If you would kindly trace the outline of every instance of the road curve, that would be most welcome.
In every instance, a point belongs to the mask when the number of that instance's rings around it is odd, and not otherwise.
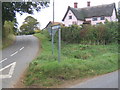
[[[118,71],[117,71],[107,74],[96,77],[88,80],[80,83],[76,85],[71,86],[70,88],[118,88],[118,79],[119,81],[118,77],[119,79],[118,75]]]
[[[2,51],[2,60],[0,60],[0,65],[1,63],[2,67],[0,67],[0,72],[2,72],[2,75],[0,75],[0,79],[2,80],[2,88],[9,88],[13,87],[13,85],[17,82],[24,71],[28,66],[31,61],[35,58],[39,50],[39,40],[35,37],[31,35],[24,35],[22,36],[16,36],[16,40],[13,45],[7,48]]]

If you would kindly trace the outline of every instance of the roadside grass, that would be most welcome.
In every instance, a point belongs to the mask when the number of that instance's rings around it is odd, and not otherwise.
[[[0,49],[3,49],[11,45],[11,43],[12,45],[15,40],[15,36],[14,35],[10,35],[5,38],[2,38],[2,47]]]
[[[57,43],[55,43],[54,54],[54,56],[52,56],[51,42],[49,38],[47,37],[46,32],[44,33],[39,33],[34,35],[39,38],[41,42],[42,51],[36,59],[30,63],[29,68],[26,74],[26,77],[24,83],[27,86],[37,85],[37,87],[49,87],[55,85],[63,84],[65,81],[70,80],[82,79],[87,77],[99,75],[107,73],[112,72],[118,69],[118,46],[117,44],[105,45],[91,45],[73,44],[66,44],[62,42],[62,48],[61,52],[62,52],[61,58],[61,62],[59,63],[58,64],[57,57]]]

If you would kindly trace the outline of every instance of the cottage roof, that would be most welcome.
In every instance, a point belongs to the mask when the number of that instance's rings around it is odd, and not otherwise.
[[[80,8],[73,8],[69,6],[68,7],[67,11],[62,21],[64,21],[65,18],[69,10],[71,10],[75,16],[78,20],[85,20],[85,18],[95,17],[106,16],[112,16],[113,10],[114,8],[116,11],[115,4],[116,3],[114,3],[110,4],[102,5],[90,7]]]

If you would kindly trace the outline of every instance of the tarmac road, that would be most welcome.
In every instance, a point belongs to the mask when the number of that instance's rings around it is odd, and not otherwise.
[[[17,82],[24,71],[28,66],[31,61],[35,58],[39,50],[39,42],[37,38],[31,35],[24,35],[22,36],[16,36],[16,40],[13,45],[7,48],[2,51],[2,60],[0,60],[0,65],[2,65],[2,67],[0,67],[0,72],[3,72],[1,73],[3,74],[0,73],[0,80],[2,80],[2,88],[12,88],[15,83]]]
[[[120,77],[119,79],[118,74],[119,76],[118,71],[116,71],[111,73],[110,73],[96,77],[88,80],[80,83],[76,85],[71,86],[70,88],[118,88],[119,84],[118,86],[119,83],[118,80],[120,80]]]

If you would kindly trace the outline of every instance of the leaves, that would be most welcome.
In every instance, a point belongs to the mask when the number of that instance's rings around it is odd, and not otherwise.
[[[117,42],[118,38],[119,40],[118,35],[118,22],[106,22],[106,24],[100,24],[95,26],[91,25],[83,25],[82,28],[76,25],[73,25],[69,27],[63,27],[62,30],[62,40],[68,43],[75,43],[90,44],[108,44],[113,42]]]
[[[2,15],[3,25],[6,19],[8,21],[13,21],[15,19],[16,15],[15,13],[18,12],[21,14],[26,13],[33,14],[33,12],[34,10],[39,11],[40,11],[42,7],[45,7],[43,8],[48,7],[48,3],[46,2],[3,2],[2,5]]]
[[[31,35],[31,32],[34,33],[34,30],[38,29],[38,26],[36,26],[40,23],[38,22],[37,21],[37,20],[31,16],[27,16],[29,17],[26,17],[24,22],[23,23],[23,24],[20,28],[20,29],[23,33],[24,35],[27,31],[28,35],[30,33]]]

